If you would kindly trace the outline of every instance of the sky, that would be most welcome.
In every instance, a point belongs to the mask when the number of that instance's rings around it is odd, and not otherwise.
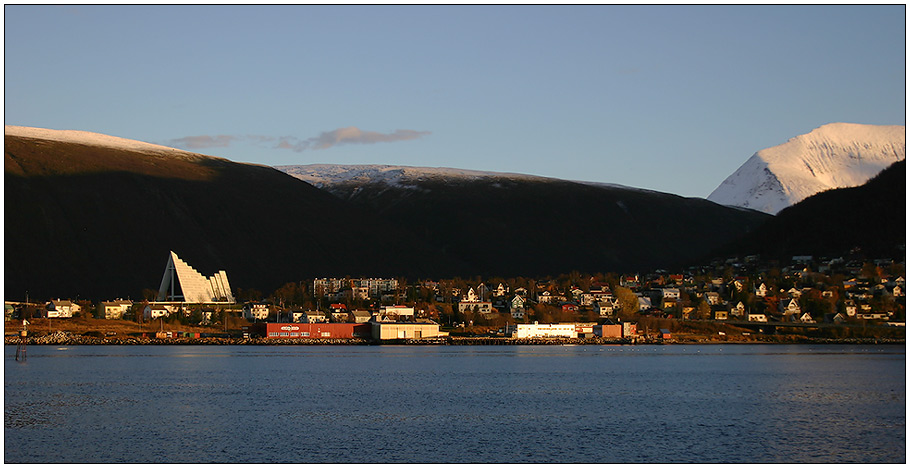
[[[906,113],[906,12],[903,4],[864,6],[821,5],[583,6],[252,6],[8,5],[4,7],[4,112],[6,125],[89,131],[180,148],[237,161],[274,166],[300,164],[378,164],[441,167],[530,174],[572,180],[612,183],[704,199],[755,152],[832,122],[904,126]]]

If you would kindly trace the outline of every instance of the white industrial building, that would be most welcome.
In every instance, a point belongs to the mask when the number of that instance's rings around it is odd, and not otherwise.
[[[171,251],[159,289],[157,301],[193,303],[233,303],[234,300],[225,270],[221,270],[211,277],[205,277],[177,256],[177,254]]]
[[[578,338],[578,333],[575,323],[557,324],[540,324],[536,322],[532,324],[516,324],[507,326],[506,335],[515,338]]]

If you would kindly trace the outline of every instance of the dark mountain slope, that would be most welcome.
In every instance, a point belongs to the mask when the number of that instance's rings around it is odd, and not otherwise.
[[[380,183],[343,183],[324,188],[346,200],[367,207],[452,256],[468,261],[475,269],[471,274],[512,276],[523,275],[548,275],[571,271],[630,271],[682,265],[735,238],[743,235],[771,216],[754,211],[724,207],[702,199],[691,199],[663,193],[609,186],[598,186],[552,179],[493,177],[407,180],[408,188]]]
[[[100,300],[129,295],[136,299],[144,288],[157,289],[170,249],[206,276],[225,268],[233,288],[256,289],[269,293],[284,283],[329,275],[428,275],[441,257],[424,249],[413,237],[375,216],[272,168],[234,163],[227,160],[184,153],[180,156],[12,136],[5,136],[5,298],[23,300],[27,290],[32,298],[79,297]]]
[[[906,228],[906,161],[899,161],[886,169],[862,186],[824,191],[808,198],[782,211],[775,217],[746,237],[724,249],[725,255],[745,255],[757,253],[770,258],[786,260],[795,255],[838,256],[857,248],[868,256],[905,258]]]

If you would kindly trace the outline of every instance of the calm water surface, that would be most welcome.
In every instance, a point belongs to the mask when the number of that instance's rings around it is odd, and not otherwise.
[[[567,462],[580,463],[721,462],[906,463],[905,347],[901,346],[696,345],[690,346],[254,346],[30,346],[26,363],[14,361],[15,347],[5,347],[5,463],[217,462],[242,463],[326,463]]]

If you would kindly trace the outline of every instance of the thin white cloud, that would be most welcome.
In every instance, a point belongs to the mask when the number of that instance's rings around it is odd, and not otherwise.
[[[240,138],[228,135],[218,135],[214,136],[208,135],[200,135],[198,136],[189,136],[171,140],[166,143],[167,146],[171,146],[188,149],[196,149],[218,147],[228,147],[234,141]]]
[[[213,136],[207,135],[191,136],[179,138],[168,141],[166,145],[187,149],[194,149],[220,147],[226,147],[236,141],[251,141],[262,144],[276,142],[274,148],[292,150],[297,152],[326,149],[336,146],[350,144],[368,144],[412,140],[432,133],[428,131],[420,131],[404,129],[399,129],[389,133],[362,130],[356,127],[347,127],[319,133],[319,135],[305,139],[300,139],[296,137],[274,137],[258,135],[246,135],[242,136],[220,135]]]

